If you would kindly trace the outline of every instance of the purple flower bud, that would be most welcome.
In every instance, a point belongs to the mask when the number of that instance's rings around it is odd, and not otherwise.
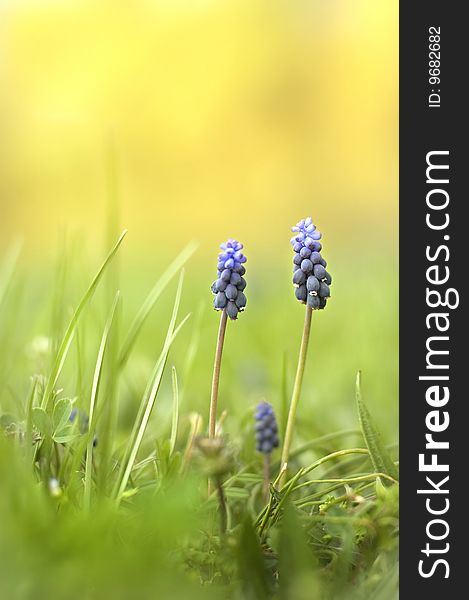
[[[326,272],[325,268],[321,265],[319,264],[315,264],[313,270],[314,276],[321,280],[325,277],[326,273]]]
[[[245,279],[242,276],[241,279],[239,283],[238,282],[237,287],[239,291],[243,291],[246,287],[247,283]]]
[[[227,282],[221,279],[218,279],[216,283],[216,290],[217,292],[221,292],[225,290],[227,286]]]
[[[230,301],[227,303],[226,310],[228,315],[231,320],[236,320],[237,318],[238,313],[238,309],[234,301]]]
[[[315,251],[311,253],[310,259],[314,265],[320,263],[321,259],[321,256],[319,252]]]
[[[308,292],[316,292],[318,291],[320,287],[320,283],[318,279],[313,275],[311,275],[307,280],[306,285]]]
[[[315,310],[319,309],[320,305],[319,297],[316,295],[311,295],[315,293],[313,292],[308,295],[307,301],[307,305],[312,309]]]
[[[221,279],[224,281],[229,282],[231,277],[231,270],[228,268],[226,268],[221,274]]]
[[[225,307],[227,303],[227,297],[224,292],[218,292],[215,297],[214,301],[214,305],[215,309],[219,310],[225,308]]]
[[[305,303],[307,298],[307,289],[305,285],[301,285],[295,289],[295,295],[298,300],[303,303]]]
[[[300,269],[299,269],[294,273],[293,278],[293,283],[297,285],[299,285],[303,284],[306,280],[306,276],[304,272]]]
[[[225,291],[226,297],[230,300],[235,300],[237,296],[238,292],[237,287],[233,285],[229,283]]]
[[[330,297],[330,289],[328,285],[326,283],[322,282],[320,284],[319,292],[318,290],[318,295],[323,298],[327,298]]]
[[[244,293],[240,291],[239,290],[235,301],[236,305],[240,311],[244,310],[245,307],[247,302],[247,299]]]
[[[238,273],[234,272],[233,272],[230,279],[230,284],[237,286],[241,281],[241,277]]]

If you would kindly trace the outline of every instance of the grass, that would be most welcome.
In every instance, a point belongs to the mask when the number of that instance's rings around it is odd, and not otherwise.
[[[227,327],[218,403],[218,429],[226,443],[214,454],[201,452],[196,434],[207,433],[211,380],[218,319],[210,309],[212,263],[190,245],[156,272],[155,281],[147,281],[125,263],[125,241],[116,235],[99,270],[70,248],[61,252],[54,278],[44,264],[39,274],[18,267],[18,246],[7,253],[0,275],[0,409],[2,434],[0,438],[0,597],[9,598],[195,598],[391,599],[397,597],[398,497],[396,450],[397,358],[395,269],[386,257],[369,261],[363,274],[351,273],[341,255],[327,257],[334,275],[333,298],[325,311],[316,315],[291,447],[288,473],[280,474],[280,450],[272,455],[272,483],[267,504],[263,499],[263,463],[254,449],[253,406],[264,397],[275,406],[284,431],[300,342],[303,313],[288,284],[289,266],[288,242],[279,272],[285,273],[284,290],[268,282],[254,257],[248,264],[247,311]],[[218,488],[207,497],[207,475],[216,472],[221,479],[228,531],[220,533]],[[359,380],[354,396],[355,375],[363,368],[364,391]],[[73,406],[89,418],[69,419]]]

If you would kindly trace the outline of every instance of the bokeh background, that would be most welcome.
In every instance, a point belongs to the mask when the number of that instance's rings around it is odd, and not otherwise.
[[[363,369],[365,399],[389,443],[397,440],[397,292],[397,130],[398,1],[348,0],[118,0],[0,0],[0,250],[3,255],[16,240],[23,240],[14,300],[18,318],[2,326],[4,360],[2,370],[3,405],[8,407],[13,381],[27,390],[30,374],[39,368],[30,346],[47,335],[59,256],[68,255],[63,324],[69,306],[75,305],[119,229],[129,228],[120,259],[124,330],[160,273],[190,239],[198,240],[200,248],[187,264],[183,308],[194,316],[173,349],[171,360],[182,373],[190,342],[196,350],[192,367],[187,375],[183,409],[207,413],[213,355],[218,319],[211,309],[210,285],[215,276],[218,244],[232,235],[244,242],[247,256],[248,308],[236,323],[230,323],[222,373],[221,402],[228,410],[225,428],[236,432],[236,420],[263,396],[280,407],[284,367],[290,391],[301,332],[303,308],[295,301],[291,284],[290,226],[309,214],[323,233],[323,252],[333,276],[333,297],[325,311],[314,316],[309,362],[299,417],[298,442],[327,431],[356,426],[354,383],[356,370]],[[151,315],[128,369],[127,392],[122,394],[122,418],[133,413],[160,348],[174,292],[172,287]],[[107,313],[96,303],[89,309],[90,378],[97,342]],[[154,428],[170,419],[168,380]],[[61,382],[67,393],[66,374]]]

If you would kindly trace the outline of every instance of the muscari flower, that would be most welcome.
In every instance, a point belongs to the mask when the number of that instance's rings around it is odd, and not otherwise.
[[[220,245],[221,251],[218,256],[217,275],[217,279],[212,285],[212,291],[215,296],[214,301],[214,306],[216,310],[226,310],[227,315],[234,321],[237,317],[238,313],[243,311],[247,302],[244,290],[246,286],[246,282],[243,276],[246,271],[244,265],[247,259],[242,252],[243,245],[239,242],[233,239],[229,239],[226,243]]]
[[[300,221],[292,230],[295,234],[290,240],[295,254],[293,259],[294,267],[293,282],[296,287],[295,296],[301,303],[306,304],[314,310],[324,309],[330,294],[330,286],[332,282],[332,277],[326,270],[327,263],[321,255],[322,246],[320,242],[321,234],[309,217]]]
[[[274,412],[272,406],[264,401],[257,405],[256,409],[255,418],[256,422],[255,426],[256,434],[256,450],[265,454],[270,454],[273,450],[279,446],[278,428]]]

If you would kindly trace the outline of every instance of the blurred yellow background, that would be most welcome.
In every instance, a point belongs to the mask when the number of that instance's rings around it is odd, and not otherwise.
[[[397,1],[349,0],[191,0],[89,0],[0,0],[0,236],[0,251],[17,236],[25,239],[24,254],[34,259],[56,246],[60,230],[81,231],[102,250],[106,224],[110,146],[116,150],[122,225],[129,228],[128,246],[132,255],[173,254],[188,237],[202,241],[202,251],[214,252],[214,246],[230,235],[239,236],[253,251],[289,237],[288,227],[309,213],[326,234],[328,247],[370,242],[378,251],[393,252],[397,246]]]

